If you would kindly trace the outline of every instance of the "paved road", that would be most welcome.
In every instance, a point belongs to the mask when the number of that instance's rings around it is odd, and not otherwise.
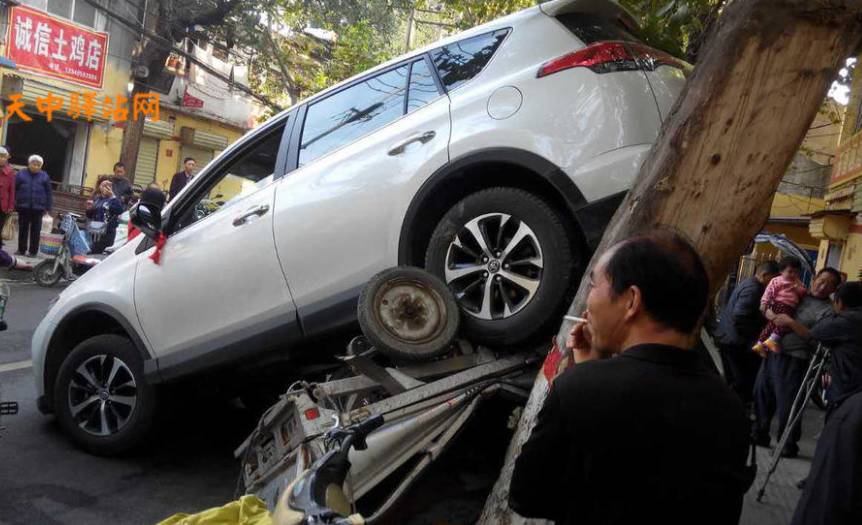
[[[250,431],[254,423],[248,412],[232,401],[207,398],[206,393],[175,390],[162,395],[162,407],[167,408],[146,448],[131,457],[119,459],[93,457],[75,448],[64,438],[54,420],[37,412],[31,367],[27,366],[30,335],[48,308],[48,303],[61,289],[44,289],[31,284],[14,283],[8,315],[11,330],[0,333],[0,387],[4,399],[20,402],[20,414],[4,418],[0,442],[0,523],[20,524],[152,524],[176,512],[193,512],[223,504],[233,498],[239,468],[231,453]],[[466,429],[450,451],[420,481],[386,522],[404,524],[473,523],[495,478],[511,433],[504,426],[511,405],[499,404],[482,412]],[[27,367],[8,371],[11,365]]]

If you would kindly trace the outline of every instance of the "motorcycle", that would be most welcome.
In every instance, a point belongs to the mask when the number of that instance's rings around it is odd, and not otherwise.
[[[34,267],[34,279],[37,284],[44,287],[51,287],[58,283],[61,278],[72,281],[102,261],[107,255],[87,255],[89,248],[77,223],[81,216],[71,213],[65,213],[62,218],[60,228],[62,236],[55,245],[51,242],[43,242],[41,248],[43,253],[54,256],[41,262]]]
[[[328,451],[299,476],[283,493],[279,499],[273,515],[273,524],[278,525],[314,525],[321,524],[344,525],[362,525],[366,522],[360,514],[351,514],[351,504],[343,489],[345,480],[351,468],[349,457],[351,449],[362,451],[368,448],[366,438],[370,433],[383,425],[385,419],[380,414],[370,417],[359,423],[342,428],[337,427],[327,432],[325,440]]]

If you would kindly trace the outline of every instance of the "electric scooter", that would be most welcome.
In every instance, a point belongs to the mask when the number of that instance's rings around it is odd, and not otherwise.
[[[86,255],[89,248],[81,236],[77,221],[81,217],[71,213],[65,213],[62,218],[60,229],[63,235],[63,239],[55,256],[45,260],[36,265],[34,269],[34,279],[37,284],[44,287],[51,287],[58,283],[61,278],[72,281],[102,261],[106,255]]]

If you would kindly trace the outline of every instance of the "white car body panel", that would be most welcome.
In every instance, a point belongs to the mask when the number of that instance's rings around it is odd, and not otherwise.
[[[137,272],[134,296],[141,325],[159,360],[177,351],[196,347],[218,340],[225,344],[245,331],[295,319],[295,310],[273,244],[272,231],[275,182],[270,184],[173,234],[163,248],[159,265],[148,259],[155,248],[151,248],[138,256]],[[236,218],[256,206],[269,206],[269,211],[261,216],[253,216],[239,226],[232,224]]]
[[[404,216],[412,198],[426,179],[436,170],[448,162],[447,144],[450,126],[449,101],[445,94],[433,102],[408,114],[376,131],[291,172],[280,182],[276,195],[275,237],[277,250],[299,311],[309,308],[316,311],[359,287],[377,272],[397,264],[398,241]],[[411,134],[433,131],[436,137],[426,143],[412,143],[400,155],[388,155],[388,149]],[[310,232],[309,225],[314,225],[314,233]]]
[[[538,79],[536,74],[543,63],[583,47],[584,43],[551,15],[588,10],[599,12],[617,9],[603,0],[554,0],[447,38],[373,68],[311,97],[270,120],[276,122],[352,82],[446,45],[503,28],[512,29],[492,58],[476,76],[429,104],[277,178],[272,184],[172,235],[165,246],[161,266],[147,259],[153,249],[135,255],[139,241],[129,243],[65,290],[34,333],[32,349],[37,388],[41,397],[46,391],[44,381],[45,356],[56,328],[77,308],[100,304],[122,319],[152,359],[175,361],[190,351],[203,352],[216,339],[226,344],[278,322],[302,324],[334,303],[352,298],[372,274],[397,264],[402,231],[412,201],[433,174],[450,163],[483,150],[504,148],[523,151],[545,159],[570,177],[586,204],[619,195],[629,188],[684,84],[680,71],[664,65],[653,71],[627,71],[599,74],[585,68],[567,69]],[[165,218],[195,190],[212,168],[273,126],[265,124],[222,152],[165,208]],[[413,143],[399,155],[388,155],[389,148],[409,135],[433,130],[436,136],[426,143]],[[269,213],[240,227],[231,224],[238,212],[260,204],[269,204]]]

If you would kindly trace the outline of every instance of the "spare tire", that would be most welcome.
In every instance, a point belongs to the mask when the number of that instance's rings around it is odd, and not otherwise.
[[[452,293],[442,280],[420,268],[408,267],[398,267],[385,270],[374,276],[361,291],[358,306],[358,318],[363,334],[380,352],[396,360],[420,361],[433,359],[447,353],[458,332],[460,317],[459,307]]]

